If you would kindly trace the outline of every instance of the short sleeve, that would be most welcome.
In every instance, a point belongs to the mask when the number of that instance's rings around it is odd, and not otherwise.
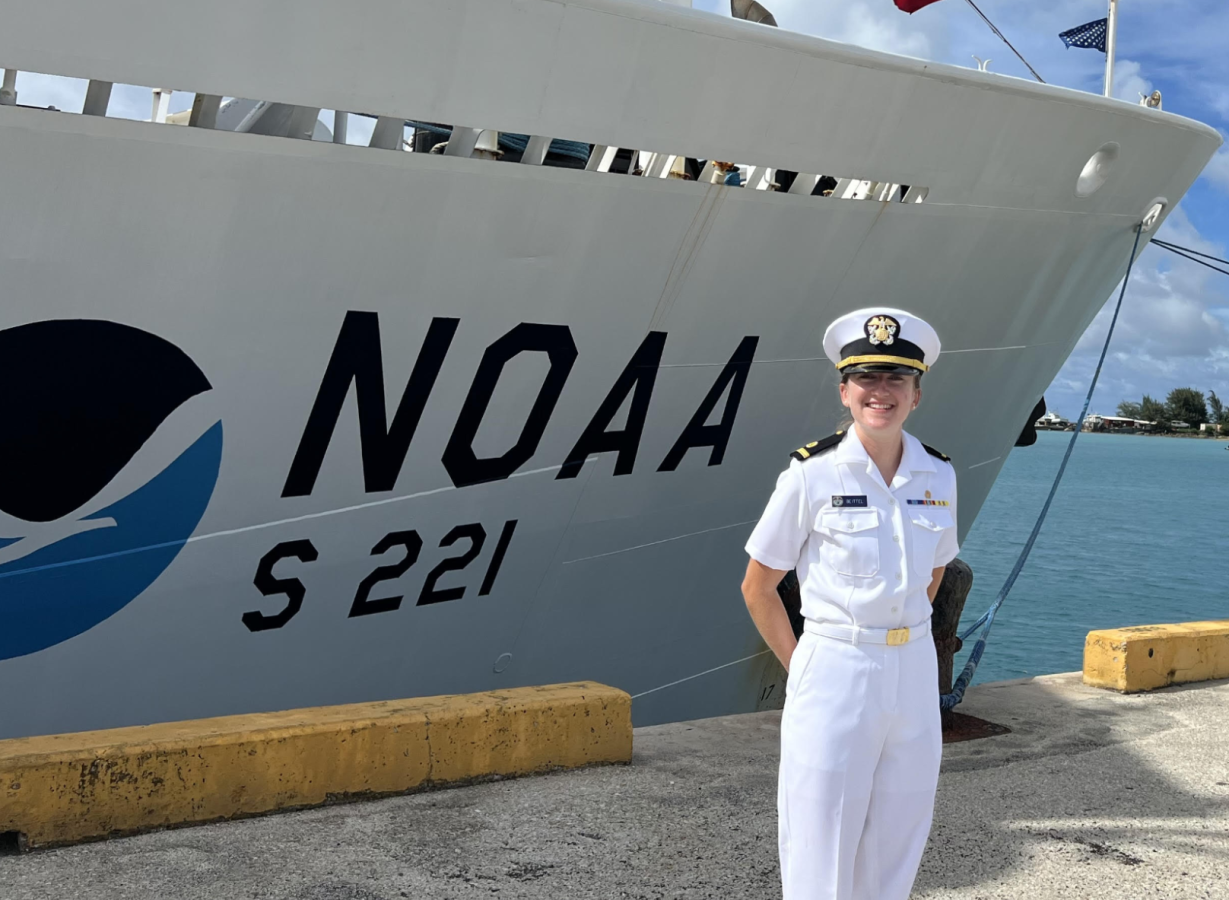
[[[778,477],[776,486],[759,521],[755,527],[745,548],[751,558],[772,569],[788,571],[796,567],[803,545],[811,531],[811,524],[807,515],[808,504],[805,479],[801,470],[801,463],[794,463]]]
[[[957,540],[957,489],[954,468],[951,475],[950,509],[953,527],[944,530],[940,538],[935,555],[934,569],[945,566],[956,558],[960,549]]]

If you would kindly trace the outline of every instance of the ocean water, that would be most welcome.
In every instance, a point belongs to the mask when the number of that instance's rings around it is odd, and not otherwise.
[[[1102,628],[1229,618],[1229,453],[1224,440],[1081,434],[1044,526],[1024,568],[996,620],[974,683],[1081,669],[1086,632]],[[1034,446],[1013,449],[959,554],[974,570],[974,583],[962,618],[962,632],[989,607],[1018,557],[1049,491],[1071,433],[1041,432]],[[957,658],[958,673],[973,643],[972,637]]]

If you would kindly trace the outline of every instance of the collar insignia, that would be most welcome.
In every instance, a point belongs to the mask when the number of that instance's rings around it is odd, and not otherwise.
[[[865,324],[864,329],[868,339],[872,345],[879,345],[890,346],[894,341],[900,327],[899,322],[890,315],[878,315],[870,318]]]

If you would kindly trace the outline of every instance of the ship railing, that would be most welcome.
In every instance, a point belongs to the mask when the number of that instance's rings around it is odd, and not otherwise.
[[[371,149],[415,152],[415,135],[430,127],[436,139],[422,145],[447,158],[501,160],[500,132],[475,126],[427,126],[409,119],[262,101],[240,101],[244,115],[221,130],[241,134],[330,142],[336,145],[365,146]],[[759,162],[738,162],[741,186],[754,192],[903,204],[923,203],[928,197],[929,188],[887,180],[819,173],[792,172]],[[655,180],[682,180],[704,185],[725,183],[725,164],[659,151],[583,144],[589,148],[587,160],[567,162],[568,167],[601,174],[619,172]],[[128,97],[134,89],[151,91],[150,117],[143,124],[180,126],[208,130],[219,130],[219,117],[235,99],[218,95],[120,85]],[[134,119],[132,102],[127,104],[128,115],[112,113],[116,85],[109,81],[59,78],[61,97],[79,96],[81,116]],[[523,135],[524,147],[515,163],[547,167],[562,165],[551,147],[560,140],[575,146],[578,142],[542,135]],[[0,84],[0,106],[22,106],[18,101],[18,71],[7,68]],[[55,113],[71,112],[76,103],[65,103],[66,108],[41,107]],[[170,114],[173,93],[185,108]]]

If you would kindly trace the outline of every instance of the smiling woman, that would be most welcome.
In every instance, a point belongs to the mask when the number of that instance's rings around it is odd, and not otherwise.
[[[903,432],[903,424],[921,400],[920,379],[939,355],[940,340],[927,322],[898,309],[869,309],[852,312],[831,323],[824,338],[824,351],[841,372],[840,397],[855,422],[851,429],[795,451],[748,543],[749,562],[742,592],[759,632],[788,670],[779,777],[779,842],[785,900],[821,895],[882,900],[907,899],[929,834],[941,749],[936,654],[929,636],[930,607],[946,566],[957,554],[955,472],[946,457]],[[798,570],[804,626],[797,640],[775,589],[790,569]]]
[[[909,411],[916,409],[921,397],[920,372],[911,376],[898,372],[882,372],[860,371],[842,376],[841,395],[843,404],[852,410],[856,405],[862,413],[862,420],[886,428],[896,424],[901,426]]]

